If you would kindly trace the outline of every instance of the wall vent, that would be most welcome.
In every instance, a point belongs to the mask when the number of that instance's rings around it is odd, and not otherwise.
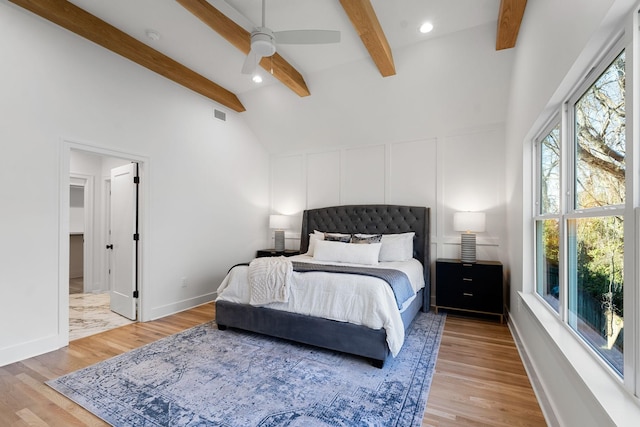
[[[225,121],[226,121],[226,113],[222,111],[215,109],[214,110],[214,117],[220,120]]]

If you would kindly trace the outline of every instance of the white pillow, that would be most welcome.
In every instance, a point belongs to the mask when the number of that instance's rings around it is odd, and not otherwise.
[[[320,240],[324,240],[324,232],[314,231],[314,233],[310,234],[309,235],[309,239],[308,250],[306,254],[306,255],[311,256],[315,255],[314,254],[315,246],[316,245],[316,241]]]
[[[396,261],[406,261],[413,258],[413,239],[416,233],[412,232],[407,233],[397,234],[384,234],[381,241],[382,245],[379,256],[379,261],[385,262]]]
[[[413,239],[415,235],[415,232],[407,232],[409,233],[393,234],[383,234],[381,241],[382,245],[379,257],[379,261],[383,262],[400,261],[406,261],[413,258]],[[355,234],[355,236],[365,238],[367,237],[376,236],[371,234]]]
[[[317,260],[322,261],[349,263],[357,264],[372,265],[377,265],[382,243],[360,244],[355,244],[331,241],[320,240],[316,240],[315,248],[313,257]]]

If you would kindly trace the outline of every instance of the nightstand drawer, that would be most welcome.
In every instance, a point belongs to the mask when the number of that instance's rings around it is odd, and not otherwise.
[[[470,310],[495,313],[502,313],[502,300],[501,296],[494,286],[485,286],[477,282],[456,283],[439,280],[437,284],[447,288],[437,294],[437,305]]]

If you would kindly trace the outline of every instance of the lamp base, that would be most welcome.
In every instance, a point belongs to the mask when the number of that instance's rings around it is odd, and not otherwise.
[[[460,258],[463,263],[476,263],[476,235],[472,233],[462,233],[461,236],[461,256]]]
[[[278,252],[284,252],[285,248],[285,234],[284,230],[275,230],[274,235],[274,239],[275,251]]]

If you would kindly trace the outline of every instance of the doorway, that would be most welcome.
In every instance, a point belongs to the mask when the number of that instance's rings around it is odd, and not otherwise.
[[[71,176],[70,195],[69,236],[69,295],[84,293],[84,276],[85,270],[84,261],[85,257],[84,252],[84,238],[85,220],[84,216],[85,208],[85,190],[86,180],[82,180]],[[77,180],[81,182],[74,182]]]
[[[110,273],[113,269],[112,251],[108,249],[111,227],[111,169],[134,163],[143,170],[148,161],[139,157],[63,140],[61,178],[61,189],[66,187],[66,192],[61,191],[61,233],[60,282],[67,284],[60,287],[60,322],[59,332],[61,341],[69,341],[133,322],[140,318],[141,291],[131,295],[134,299],[132,312],[129,316],[132,320],[111,311],[112,289]],[[133,270],[135,285],[141,285],[141,263]],[[136,252],[133,261],[138,262],[142,255]],[[141,214],[135,223],[145,224]],[[63,234],[67,234],[65,245],[62,239]],[[144,209],[135,209],[142,214]]]

